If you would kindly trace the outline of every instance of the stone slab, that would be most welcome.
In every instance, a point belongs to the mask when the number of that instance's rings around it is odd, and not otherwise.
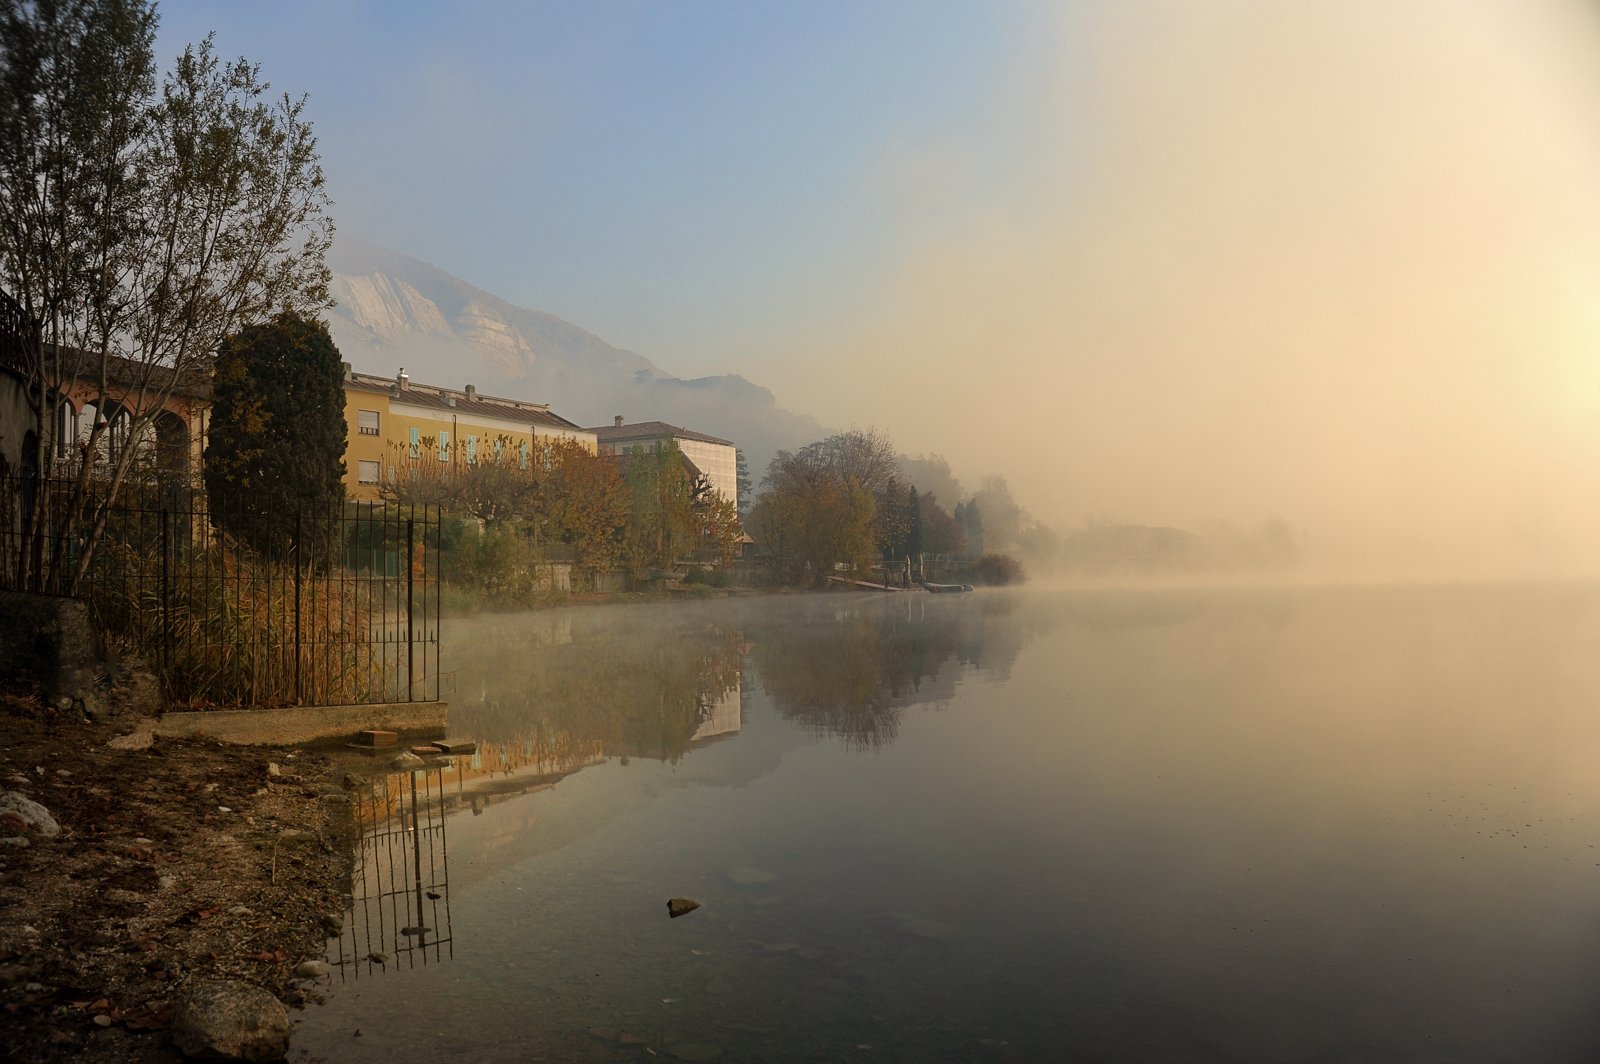
[[[287,707],[263,709],[169,712],[160,717],[153,730],[157,737],[188,738],[202,732],[205,737],[239,745],[296,745],[325,740],[352,738],[362,731],[378,730],[411,733],[445,730],[448,722],[448,703],[442,701],[313,707]]]

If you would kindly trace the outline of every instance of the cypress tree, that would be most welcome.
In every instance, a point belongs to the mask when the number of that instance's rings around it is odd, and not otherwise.
[[[966,512],[968,551],[968,557],[972,559],[980,558],[984,552],[984,528],[978,503],[975,498],[967,506]]]
[[[914,485],[910,491],[908,506],[910,510],[905,545],[906,555],[913,558],[919,556],[923,551],[924,530],[920,497]]]
[[[266,553],[280,556],[295,540],[296,514],[306,535],[318,524],[310,519],[335,513],[343,499],[347,434],[341,358],[325,323],[287,312],[266,323],[250,326],[231,338],[217,356],[203,476],[214,524]]]

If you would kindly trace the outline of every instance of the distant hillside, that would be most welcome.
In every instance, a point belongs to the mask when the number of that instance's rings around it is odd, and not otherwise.
[[[827,434],[816,419],[779,408],[771,392],[737,375],[684,379],[671,376],[641,355],[613,347],[594,334],[550,314],[516,306],[420,260],[341,236],[329,257],[337,306],[329,313],[333,334],[346,359],[363,371],[393,375],[402,365],[415,381],[459,387],[471,382],[485,392],[552,404],[553,411],[586,426],[608,424],[618,413],[630,421],[662,420],[733,440],[743,449],[758,481],[775,449],[793,449]]]

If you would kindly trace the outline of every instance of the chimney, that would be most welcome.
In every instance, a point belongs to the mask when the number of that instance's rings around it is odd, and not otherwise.
[[[397,376],[397,385],[400,390],[405,391],[409,389],[409,378],[402,366]]]
[[[465,396],[468,401],[476,401],[477,398],[475,385],[469,384],[465,386]]]
[[[342,367],[344,378],[347,380],[353,379],[353,368],[351,362],[342,362]]]
[[[456,405],[456,398],[454,394],[447,394],[445,397],[447,405],[453,409]]]
[[[615,428],[620,429],[624,427],[624,418],[621,414],[614,417],[614,422]]]

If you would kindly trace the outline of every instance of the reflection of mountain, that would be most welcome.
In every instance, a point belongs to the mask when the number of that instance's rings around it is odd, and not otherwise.
[[[643,356],[616,348],[584,329],[549,314],[518,307],[421,261],[341,236],[328,260],[335,271],[331,290],[338,303],[329,320],[340,350],[361,370],[389,375],[404,365],[413,380],[459,388],[471,382],[485,392],[552,404],[559,413],[583,425],[606,424],[619,413],[631,421],[663,420],[739,442],[754,469],[764,469],[774,450],[795,448],[826,434],[814,419],[779,408],[771,391],[735,375],[682,379],[666,374]]]

